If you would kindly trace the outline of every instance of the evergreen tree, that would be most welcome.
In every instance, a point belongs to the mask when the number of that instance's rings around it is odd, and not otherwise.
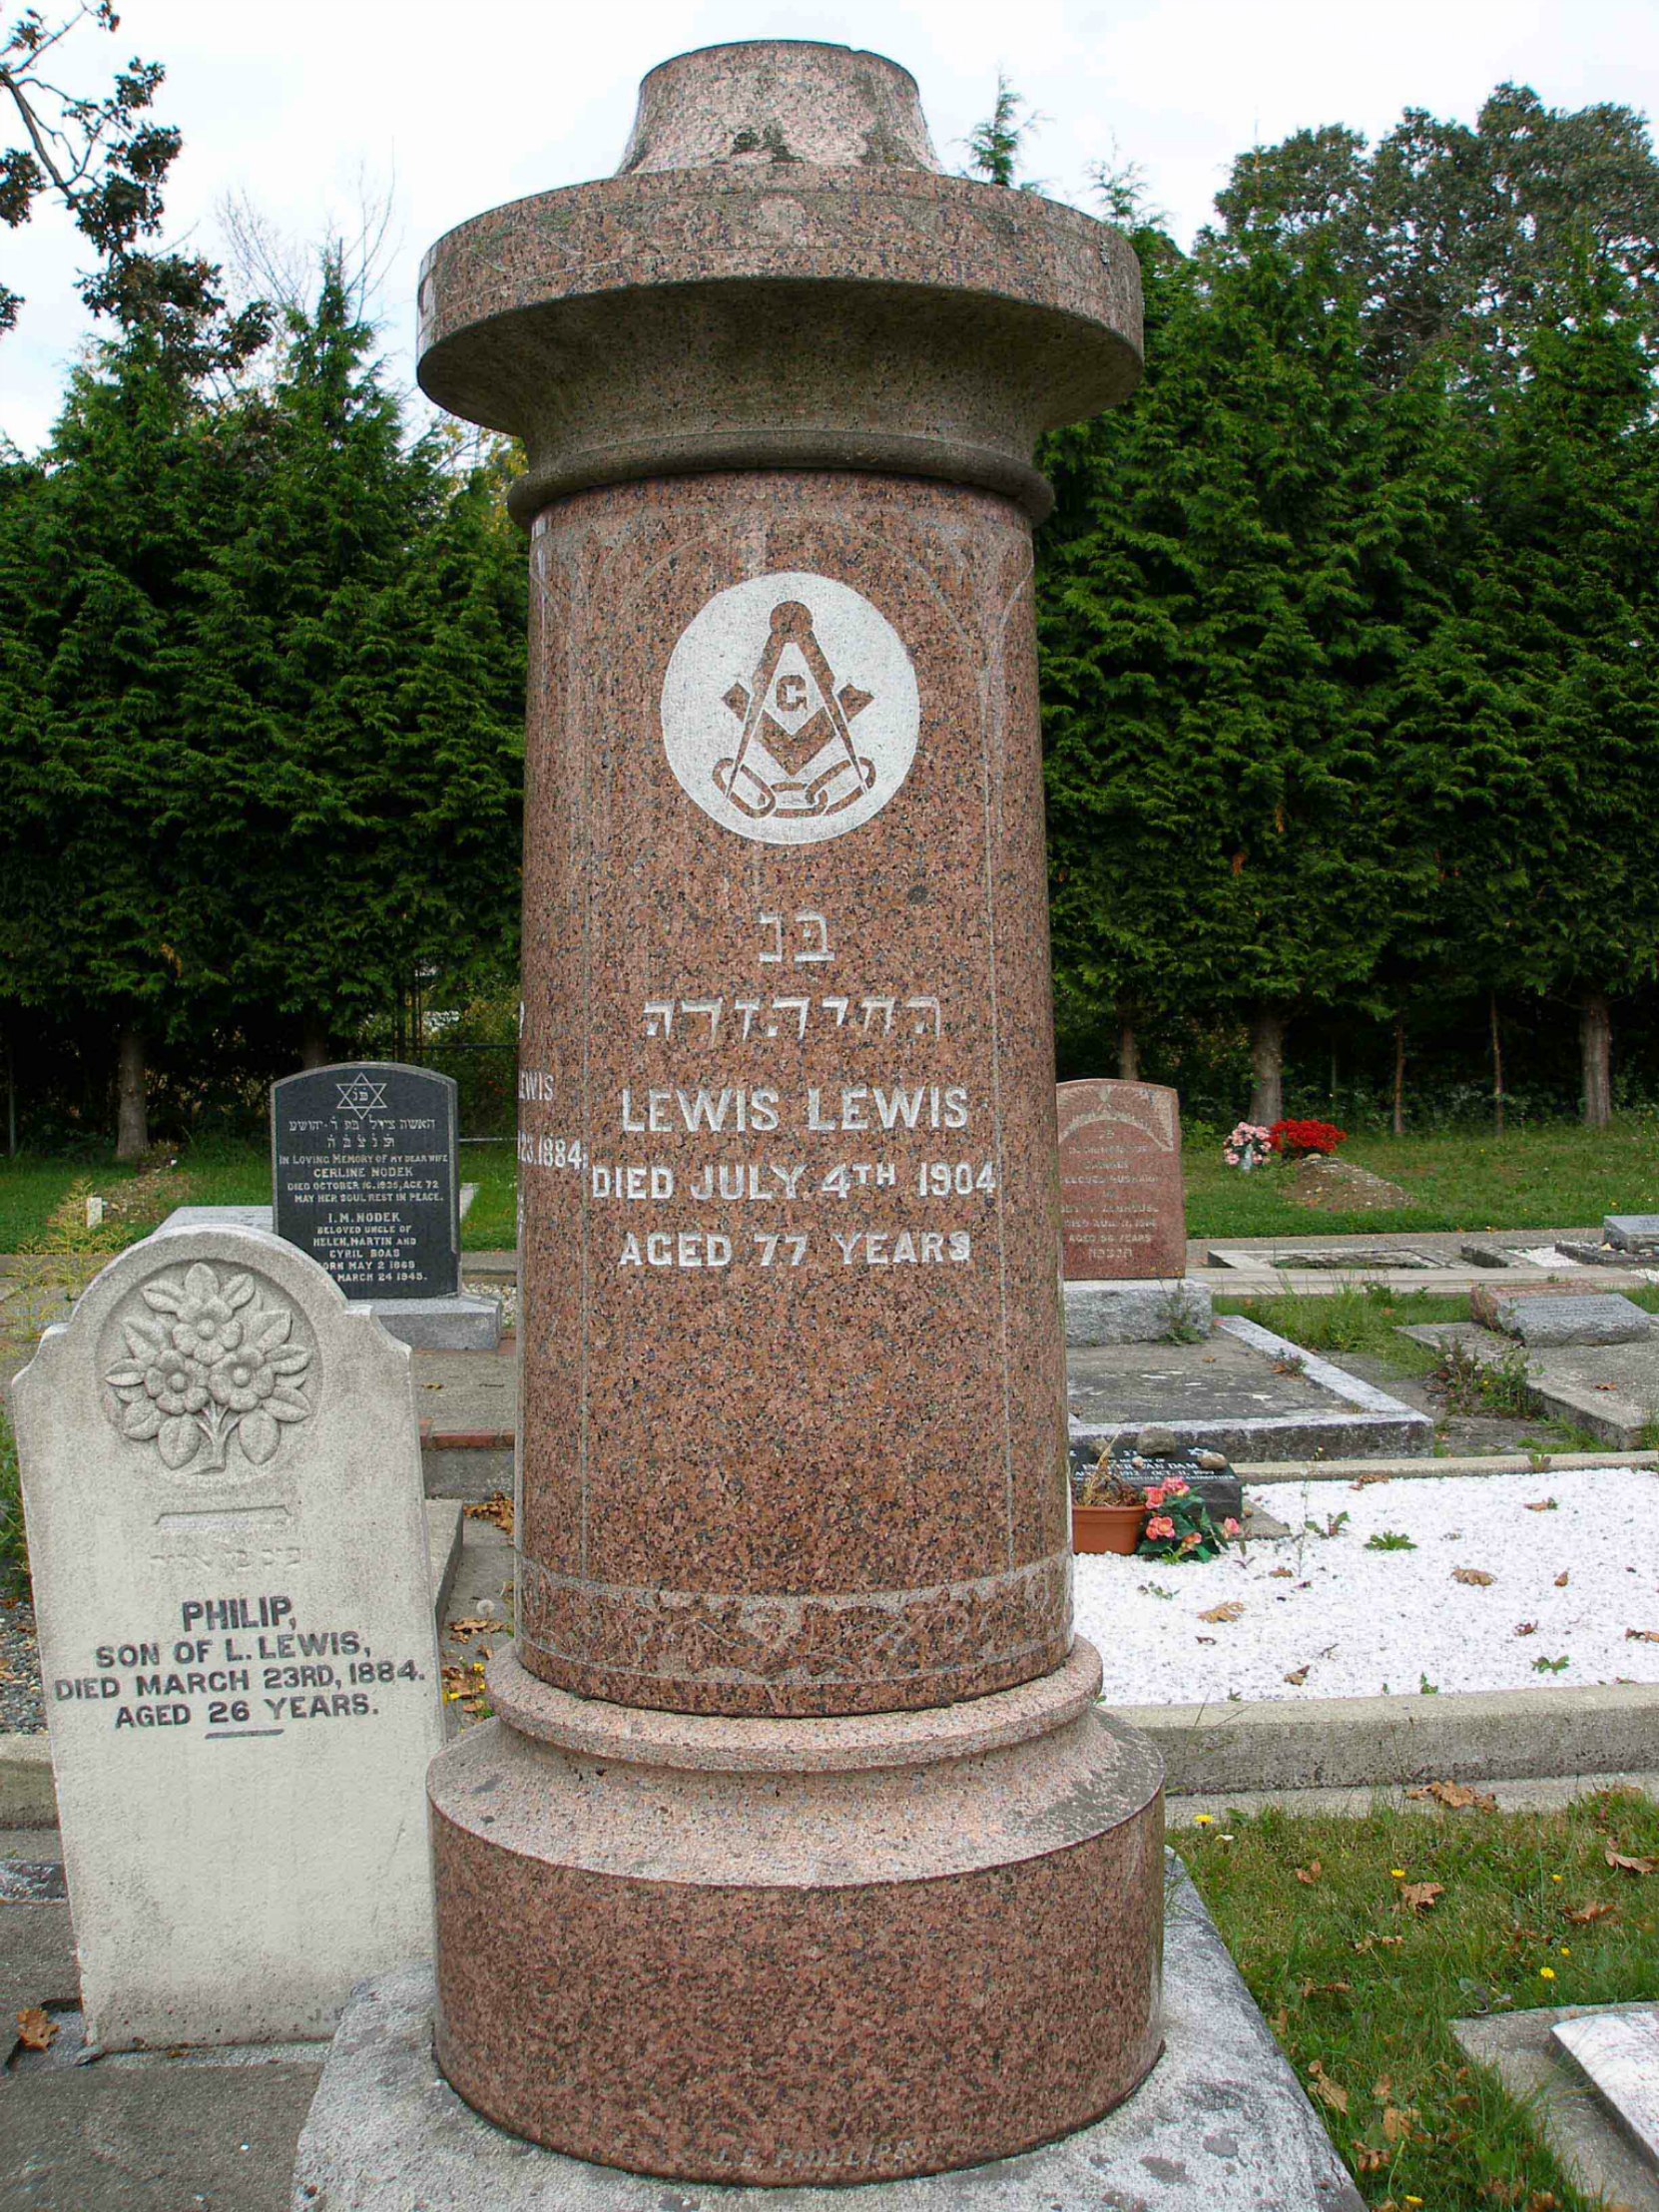
[[[1422,871],[1394,817],[1378,693],[1392,672],[1398,640],[1381,612],[1374,568],[1388,575],[1400,527],[1380,484],[1384,440],[1357,358],[1355,310],[1324,272],[1263,243],[1246,254],[1219,245],[1186,262],[1156,233],[1138,234],[1149,304],[1147,385],[1128,406],[1050,444],[1060,506],[1045,535],[1039,585],[1059,1008],[1068,1027],[1084,1008],[1202,1006],[1236,1013],[1250,1024],[1256,1073],[1252,1118],[1278,1119],[1285,1024],[1297,1009],[1362,1001]]]

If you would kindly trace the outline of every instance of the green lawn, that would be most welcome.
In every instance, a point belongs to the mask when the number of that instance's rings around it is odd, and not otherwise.
[[[1608,1212],[1659,1211],[1659,1125],[1650,1116],[1626,1115],[1605,1133],[1590,1133],[1568,1123],[1529,1127],[1498,1137],[1488,1132],[1356,1137],[1343,1147],[1341,1158],[1394,1181],[1411,1195],[1412,1205],[1399,1211],[1324,1214],[1291,1203],[1291,1173],[1275,1164],[1247,1176],[1226,1167],[1215,1138],[1190,1141],[1184,1152],[1189,1236],[1221,1239],[1433,1230],[1477,1231],[1595,1225]]]
[[[1189,1235],[1217,1239],[1438,1229],[1472,1231],[1593,1225],[1607,1212],[1659,1211],[1659,1125],[1649,1118],[1626,1115],[1607,1133],[1591,1135],[1568,1123],[1524,1129],[1507,1136],[1435,1133],[1401,1139],[1367,1137],[1352,1139],[1341,1156],[1399,1183],[1413,1195],[1413,1205],[1397,1212],[1334,1215],[1309,1211],[1290,1203],[1290,1174],[1274,1165],[1247,1176],[1226,1168],[1216,1139],[1193,1140],[1185,1150]],[[78,1182],[108,1196],[132,1178],[108,1160],[85,1163],[25,1157],[0,1163],[0,1252],[14,1251],[43,1233],[52,1212]],[[511,1144],[468,1145],[462,1152],[462,1179],[479,1183],[479,1194],[462,1231],[468,1250],[505,1249],[515,1241],[515,1168]],[[269,1158],[263,1146],[215,1141],[180,1155],[191,1203],[258,1203],[270,1200]]]
[[[53,1213],[81,1189],[114,1200],[130,1195],[136,1172],[107,1160],[64,1161],[23,1155],[14,1161],[0,1157],[0,1253],[67,1247],[69,1234],[52,1226]],[[156,1202],[130,1223],[110,1222],[97,1240],[75,1239],[80,1248],[119,1249],[156,1225],[152,1218],[178,1204],[266,1204],[271,1200],[271,1157],[264,1146],[213,1141],[179,1154],[178,1173],[155,1179]],[[462,1227],[463,1250],[510,1249],[516,1238],[516,1171],[510,1142],[464,1146],[461,1155],[461,1180],[478,1184],[478,1194]]]
[[[1588,2212],[1518,2104],[1465,2058],[1450,2034],[1450,2020],[1487,2010],[1651,2000],[1659,1975],[1659,1806],[1637,1794],[1590,1797],[1555,1815],[1376,1811],[1366,1818],[1227,1817],[1174,1838],[1234,1956],[1371,2205],[1444,2212]],[[1645,1874],[1609,1865],[1609,1851],[1652,1870]]]

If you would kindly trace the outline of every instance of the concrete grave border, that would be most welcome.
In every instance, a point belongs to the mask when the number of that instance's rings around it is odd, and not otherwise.
[[[1275,1360],[1295,1362],[1309,1381],[1332,1396],[1337,1409],[1193,1423],[1171,1420],[1166,1424],[1179,1441],[1213,1444],[1246,1470],[1255,1454],[1276,1459],[1304,1453],[1310,1458],[1338,1457],[1369,1447],[1375,1451],[1427,1455],[1432,1445],[1433,1423],[1429,1416],[1243,1316],[1225,1316],[1215,1326],[1249,1348]],[[1140,1423],[1092,1423],[1072,1417],[1069,1426],[1072,1442],[1097,1444]]]

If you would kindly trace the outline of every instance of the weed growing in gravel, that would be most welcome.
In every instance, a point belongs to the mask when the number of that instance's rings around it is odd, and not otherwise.
[[[1236,1813],[1174,1839],[1239,1965],[1372,2207],[1421,2202],[1436,2212],[1526,2212],[1529,2205],[1590,2212],[1558,2167],[1525,2108],[1465,2057],[1449,2031],[1453,2018],[1516,2007],[1646,2001],[1659,1981],[1659,1806],[1637,1793],[1607,1792],[1546,1815],[1496,1813],[1488,1801],[1450,1812],[1377,1810],[1363,1819]]]
[[[12,1429],[4,1404],[0,1402],[0,1598],[28,1594],[29,1572],[22,1506],[18,1455]]]
[[[1417,1548],[1413,1539],[1403,1532],[1390,1529],[1373,1533],[1367,1540],[1365,1549],[1383,1552],[1409,1551]]]

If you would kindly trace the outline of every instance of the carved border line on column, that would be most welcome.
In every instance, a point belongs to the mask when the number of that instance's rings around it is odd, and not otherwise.
[[[800,1595],[683,1591],[590,1582],[552,1572],[528,1557],[520,1559],[520,1646],[548,1661],[593,1676],[637,1676],[692,1685],[804,1690],[857,1688],[994,1672],[1048,1655],[1069,1635],[1071,1558],[1069,1548],[1007,1573],[916,1589]]]

